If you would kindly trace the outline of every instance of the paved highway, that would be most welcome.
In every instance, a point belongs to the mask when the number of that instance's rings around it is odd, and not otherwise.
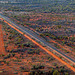
[[[0,17],[1,17],[11,24],[12,25],[18,29],[22,32],[28,35],[32,38],[33,38],[39,42],[43,44],[56,52],[70,61],[74,64],[75,64],[75,60],[72,59],[64,54],[54,47],[52,46],[41,37],[38,36],[40,35],[38,35],[32,31],[28,29],[23,27],[16,24],[8,18],[4,16],[1,14],[0,13]]]

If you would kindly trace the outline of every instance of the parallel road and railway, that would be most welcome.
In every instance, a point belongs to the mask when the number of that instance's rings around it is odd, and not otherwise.
[[[64,65],[66,65],[66,66],[75,72],[75,68],[73,67],[58,57],[49,50],[42,46],[41,44],[45,45],[47,47],[54,51],[66,59],[66,60],[70,61],[71,63],[75,64],[75,60],[72,59],[61,52],[52,46],[42,38],[39,37],[40,36],[34,33],[34,32],[26,28],[20,26],[16,24],[13,22],[10,19],[0,14],[0,16],[1,18],[0,19],[2,20],[3,19],[5,23],[7,23],[7,24],[19,32],[19,33],[23,34],[26,37],[34,43],[37,44],[41,48],[49,54],[52,55],[55,58],[64,64]],[[39,43],[41,43],[40,45]],[[34,39],[36,39],[34,40]],[[24,34],[25,33],[25,34]],[[39,43],[38,43],[39,42]]]

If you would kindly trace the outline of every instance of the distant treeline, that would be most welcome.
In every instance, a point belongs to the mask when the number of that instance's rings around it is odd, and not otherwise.
[[[18,11],[20,11],[21,8],[21,11],[29,11],[42,12],[54,12],[58,13],[71,12],[75,12],[75,0],[12,0],[14,1],[10,0],[6,0],[9,1],[8,4],[6,4],[3,6],[7,5],[8,7],[7,10]],[[11,6],[12,4],[13,6],[14,7]],[[14,9],[17,8],[16,10]],[[1,5],[1,4],[0,3],[0,5]],[[10,5],[10,6],[9,7],[9,5]],[[20,8],[20,9],[19,10],[19,8]]]

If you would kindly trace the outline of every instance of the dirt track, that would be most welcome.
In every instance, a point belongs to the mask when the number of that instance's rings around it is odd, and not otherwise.
[[[2,27],[0,24],[0,54],[5,54],[5,51],[3,39]]]
[[[38,43],[34,40],[30,38],[30,37],[26,35],[18,29],[16,28],[6,21],[3,21],[6,23],[17,31],[22,34],[27,38],[37,45],[49,54],[53,56],[53,57],[61,62],[73,71],[75,72],[75,68],[70,65],[55,55],[48,50],[44,47]]]

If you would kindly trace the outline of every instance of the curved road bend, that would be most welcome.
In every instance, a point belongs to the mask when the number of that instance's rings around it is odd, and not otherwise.
[[[18,29],[24,33],[25,33],[33,38],[39,42],[43,43],[43,44],[56,52],[64,57],[70,61],[74,64],[75,64],[75,60],[72,59],[61,52],[52,46],[42,38],[41,38],[36,34],[32,31],[26,28],[20,26],[11,21],[10,19],[0,14],[0,18],[1,17],[11,24]]]

